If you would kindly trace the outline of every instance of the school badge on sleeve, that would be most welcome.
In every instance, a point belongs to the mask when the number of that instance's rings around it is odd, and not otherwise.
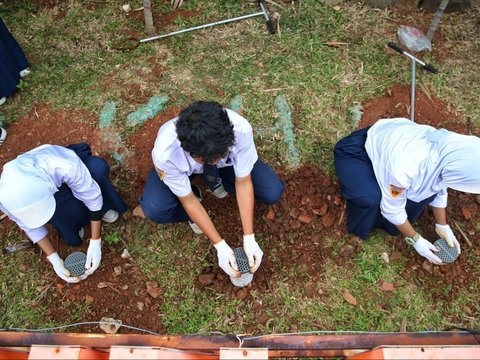
[[[161,181],[162,180],[163,182],[165,175],[165,171],[160,169],[159,168],[155,166],[155,169]]]
[[[405,192],[405,188],[403,188],[396,186],[392,184],[390,184],[390,193],[392,196],[392,197],[396,198],[401,195]]]

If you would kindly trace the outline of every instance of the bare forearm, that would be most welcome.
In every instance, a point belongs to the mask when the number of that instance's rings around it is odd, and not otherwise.
[[[100,220],[98,221],[91,221],[91,239],[97,239],[101,238],[101,222]]]
[[[189,196],[179,198],[182,205],[188,215],[192,221],[200,227],[200,228],[213,244],[220,242],[222,238],[216,229],[208,214],[200,203],[193,194],[187,195]]]
[[[40,247],[47,257],[55,252],[57,252],[56,251],[47,236],[46,236],[36,244]]]
[[[254,191],[252,182],[250,176],[249,176],[245,178],[237,178],[235,184],[237,201],[239,209],[241,221],[244,235],[254,234],[253,224],[254,204]]]
[[[416,231],[408,220],[406,220],[405,223],[404,223],[400,225],[396,225],[397,229],[405,236],[409,237],[413,237],[416,233]]]
[[[433,207],[432,205],[432,208],[436,222],[436,223],[441,225],[445,225],[447,224],[446,219],[446,210],[445,208],[441,208]]]

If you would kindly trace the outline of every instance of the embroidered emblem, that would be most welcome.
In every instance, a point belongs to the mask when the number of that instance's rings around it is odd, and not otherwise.
[[[396,186],[392,184],[390,184],[390,192],[392,196],[392,197],[396,198],[405,192],[405,188],[403,188]]]
[[[160,169],[155,166],[155,169],[160,179],[160,180],[164,181],[163,180],[165,176],[165,171],[164,171]]]

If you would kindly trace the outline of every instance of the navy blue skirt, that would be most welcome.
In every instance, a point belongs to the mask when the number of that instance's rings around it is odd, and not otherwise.
[[[17,86],[20,81],[20,72],[29,66],[26,58],[21,48],[0,17],[0,98],[12,95],[17,90]]]
[[[367,136],[368,127],[354,132],[337,143],[334,149],[334,163],[341,186],[340,191],[347,204],[347,226],[348,232],[356,235],[365,240],[371,231],[377,228],[383,229],[394,236],[399,234],[398,228],[383,217],[380,210],[380,203],[382,196],[381,191],[376,179],[371,161],[369,158],[365,148],[365,144]],[[418,203],[407,199],[406,210],[409,222],[414,223],[422,213],[425,208],[437,195],[434,195]]]

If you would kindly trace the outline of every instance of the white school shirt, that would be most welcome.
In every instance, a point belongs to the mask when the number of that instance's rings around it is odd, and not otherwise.
[[[188,152],[184,151],[177,137],[175,125],[178,117],[167,122],[160,127],[152,152],[153,163],[164,182],[176,196],[181,197],[186,196],[192,191],[189,176],[193,174],[199,174],[203,173],[203,164],[199,164],[192,158]],[[250,174],[258,157],[254,143],[252,127],[247,120],[232,110],[225,109],[232,124],[235,138],[235,143],[226,156],[216,164],[217,168],[232,166],[237,177],[243,177]]]
[[[11,193],[19,197],[23,196],[25,200],[21,199],[19,201],[28,201],[28,189],[18,189],[15,182],[16,176],[22,176],[27,177],[33,181],[43,183],[46,188],[48,188],[52,195],[57,192],[60,187],[65,183],[70,188],[74,196],[85,204],[90,211],[100,211],[103,205],[103,200],[100,188],[93,178],[85,165],[74,151],[61,146],[51,145],[42,145],[21,155],[4,165],[3,171],[0,180],[0,187],[4,186],[8,186]],[[45,237],[48,232],[45,226],[34,229],[27,228],[20,220],[9,213],[2,205],[0,200],[0,209],[8,215],[27,235],[31,239],[33,243],[36,243]]]
[[[429,205],[444,209],[447,205],[447,184],[442,180],[441,173],[440,158],[435,145],[427,139],[427,135],[438,130],[430,126],[417,124],[405,118],[381,119],[368,130],[365,148],[372,163],[375,175],[382,194],[380,206],[382,215],[394,225],[402,225],[407,219],[407,214],[405,210],[407,199],[419,202],[435,194],[438,194]]]

